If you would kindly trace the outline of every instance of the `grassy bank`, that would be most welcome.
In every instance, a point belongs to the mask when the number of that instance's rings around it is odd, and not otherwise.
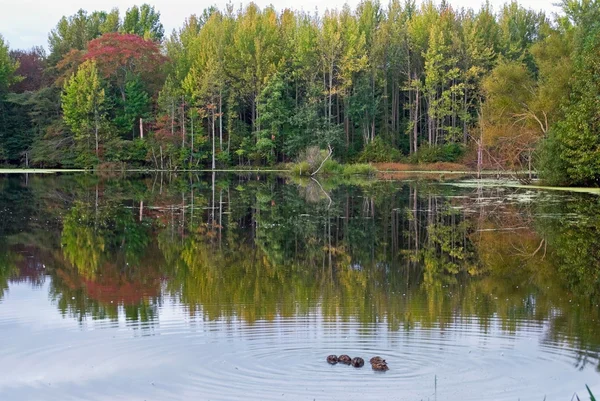
[[[314,175],[325,176],[352,176],[356,175],[367,176],[375,176],[378,171],[373,165],[364,163],[354,164],[341,164],[333,160],[329,159],[316,168],[306,161],[293,164],[290,167],[290,171],[293,175],[300,176],[310,176]]]

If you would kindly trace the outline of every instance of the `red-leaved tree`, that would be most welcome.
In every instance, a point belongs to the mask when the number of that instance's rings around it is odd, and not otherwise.
[[[145,40],[139,36],[131,34],[108,33],[88,43],[88,51],[84,59],[94,59],[101,74],[118,88],[124,101],[126,99],[125,88],[126,80],[130,74],[139,75],[146,84],[151,93],[156,93],[162,84],[163,78],[163,66],[167,58],[160,53],[160,49],[154,41]]]
[[[16,93],[22,93],[28,91],[35,91],[41,88],[43,83],[45,64],[45,59],[44,50],[39,47],[35,47],[29,50],[13,50],[10,54],[11,58],[19,62],[19,66],[15,73],[23,78],[22,80],[12,85],[11,90]]]

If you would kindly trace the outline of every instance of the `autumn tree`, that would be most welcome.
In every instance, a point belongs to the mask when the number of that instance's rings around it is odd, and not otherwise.
[[[46,59],[45,50],[41,47],[35,47],[28,50],[14,50],[10,52],[10,57],[18,63],[18,67],[15,72],[18,76],[22,77],[20,81],[11,85],[11,91],[18,93],[29,91],[35,91],[41,88],[44,83],[44,70],[46,66]]]
[[[114,9],[110,12],[98,11],[88,14],[85,10],[81,9],[75,14],[68,17],[62,17],[55,28],[51,31],[48,37],[48,41],[50,53],[48,60],[50,65],[54,65],[60,61],[64,56],[72,50],[83,50],[87,47],[88,42],[106,33],[118,31],[120,24],[119,13],[117,9]]]
[[[132,34],[109,33],[90,42],[84,60],[94,60],[100,74],[118,89],[123,101],[127,100],[125,89],[128,77],[141,75],[152,90],[156,91],[161,83],[162,75],[162,66],[166,60],[156,43]]]

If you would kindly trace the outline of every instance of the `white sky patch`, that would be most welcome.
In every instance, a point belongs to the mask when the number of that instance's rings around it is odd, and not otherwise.
[[[119,8],[123,17],[126,10],[135,4],[140,5],[145,1],[134,2],[127,0],[111,0],[107,1],[95,0],[78,1],[74,0],[58,0],[54,1],[40,0],[0,0],[0,33],[10,44],[11,49],[26,49],[35,46],[43,46],[47,49],[47,40],[48,34],[62,16],[75,14],[78,9],[82,8],[89,12],[99,10],[108,11],[115,7]],[[223,10],[228,2],[223,0],[213,1],[202,0],[198,1],[180,0],[148,0],[147,2],[155,7],[161,14],[161,20],[168,35],[174,29],[181,27],[186,17],[192,14],[199,14],[206,8],[214,4]],[[358,4],[359,0],[346,1],[342,0],[304,0],[300,1],[286,0],[255,0],[261,8],[271,4],[278,10],[287,8],[300,9],[311,12],[317,9],[321,12],[328,8],[341,8],[346,2],[353,8]],[[519,3],[525,7],[545,11],[549,14],[558,12],[559,8],[552,5],[558,0],[520,0]],[[449,0],[454,8],[468,7],[479,8],[486,0]],[[490,0],[496,11],[505,1],[503,0]],[[237,1],[233,1],[235,8],[239,8],[242,3]],[[388,1],[382,0],[381,4],[386,5]],[[245,0],[244,5],[250,3]]]

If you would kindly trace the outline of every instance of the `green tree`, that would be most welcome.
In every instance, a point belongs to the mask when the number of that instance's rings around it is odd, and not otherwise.
[[[65,123],[69,126],[75,135],[76,142],[85,142],[88,151],[90,148],[90,139],[93,138],[95,145],[95,154],[98,159],[100,155],[99,150],[101,131],[105,123],[106,114],[105,101],[105,92],[101,84],[95,61],[86,61],[71,78],[66,83],[61,97]]]
[[[572,60],[573,64],[570,80],[572,90],[560,119],[550,131],[549,137],[542,149],[542,176],[550,183],[560,185],[591,185],[596,186],[600,184],[600,122],[598,116],[598,99],[600,95],[600,65],[597,60],[600,55],[600,3],[594,0],[574,1],[563,1],[563,8],[568,19],[564,24],[574,23]],[[552,53],[548,59],[549,65],[553,65],[549,59],[553,59],[558,72],[569,71],[568,67],[559,68],[565,61],[557,60]],[[541,48],[540,53],[545,54],[545,48]]]
[[[128,9],[125,15],[121,29],[123,33],[135,34],[144,38],[158,42],[162,42],[164,35],[164,29],[162,24],[160,21],[160,13],[155,11],[154,7],[144,3],[141,7],[133,6],[132,8]]]
[[[113,32],[117,32],[120,26],[118,9],[114,9],[109,13],[101,11],[96,11],[89,14],[81,8],[77,13],[69,17],[62,17],[55,28],[51,31],[48,37],[48,41],[50,52],[48,59],[50,65],[55,66],[70,50],[84,50],[88,42],[106,33]]]
[[[13,142],[17,139],[17,135],[13,136],[12,134],[17,133],[20,138],[28,126],[28,122],[23,120],[24,115],[14,108],[13,104],[6,103],[8,92],[12,84],[19,82],[22,78],[15,74],[20,64],[10,57],[8,45],[0,34],[0,141],[0,158],[5,159],[18,159],[20,155],[14,155],[10,148],[14,148]],[[17,142],[17,148],[22,147]]]
[[[125,96],[126,100],[120,109],[115,119],[115,123],[125,131],[130,132],[133,140],[136,136],[136,133],[143,138],[143,128],[139,128],[143,125],[143,119],[150,118],[150,98],[139,75],[136,75],[127,79],[125,86]]]
[[[10,57],[8,44],[4,40],[1,34],[0,37],[0,96],[7,93],[10,86],[20,80],[20,77],[15,74],[19,66],[19,64]]]
[[[258,133],[259,138],[256,145],[256,149],[260,157],[265,159],[269,163],[276,161],[276,151],[281,148],[285,133],[288,127],[291,114],[291,106],[289,102],[288,89],[285,81],[281,74],[276,74],[269,82],[262,92],[259,101],[258,110],[261,129]]]

